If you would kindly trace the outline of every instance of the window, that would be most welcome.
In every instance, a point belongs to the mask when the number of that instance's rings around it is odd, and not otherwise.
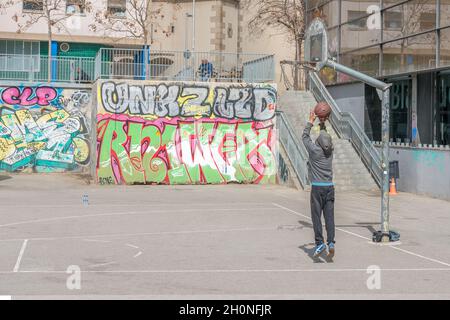
[[[348,23],[353,26],[363,28],[366,26],[366,21],[365,23],[364,19],[356,20],[367,15],[367,12],[365,11],[353,11],[349,10],[347,14],[348,14],[347,21],[351,21]]]
[[[441,74],[438,78],[438,104],[436,107],[436,135],[435,139],[438,144],[446,145],[450,145],[450,74]]]
[[[108,0],[108,4],[107,11],[109,15],[116,17],[125,17],[126,13],[126,0]]]
[[[424,31],[427,30],[434,29],[436,24],[436,13],[432,12],[422,12],[420,15],[420,29]]]
[[[364,108],[365,113],[364,122],[364,128],[365,132],[370,140],[375,141],[381,141],[381,125],[382,121],[381,114],[381,101],[377,92],[376,88],[366,84],[365,87],[365,104]]]
[[[402,80],[390,81],[393,84],[390,90],[390,138],[392,141],[405,142],[411,142],[411,124],[412,90],[412,80],[407,78]],[[375,88],[365,84],[365,110],[366,114],[364,128],[366,133],[371,140],[376,141],[381,141],[382,137],[381,130],[382,117],[381,102]]]
[[[435,67],[436,41],[434,32],[419,35],[388,43],[383,46],[383,74],[387,75],[390,74],[410,72],[433,68]]]
[[[24,0],[23,3],[23,10],[26,11],[43,11],[43,0]]]
[[[84,0],[67,0],[66,7],[66,13],[69,14],[84,14],[85,12],[85,3],[82,1]]]
[[[405,142],[405,138],[410,140],[410,115],[412,99],[412,83],[411,79],[394,81],[390,91],[390,138],[394,141]]]
[[[450,0],[440,0],[440,27],[450,26]]]
[[[450,66],[450,28],[445,28],[440,31],[440,60],[439,58],[440,67],[449,66]]]
[[[358,20],[342,25],[341,30],[341,52],[351,51],[362,47],[371,46],[380,42],[381,31],[377,29],[369,29],[367,25],[367,18],[363,18]],[[357,25],[359,27],[354,27]]]
[[[38,42],[23,41],[7,40],[0,40],[0,71],[28,71],[32,70],[39,71],[40,53],[40,43]]]
[[[396,30],[400,30],[402,27],[402,12],[388,11],[387,10],[384,14],[384,27],[385,29]]]
[[[367,24],[367,19],[363,18],[364,19],[354,20],[346,24],[354,30],[357,29],[361,29],[361,30],[366,28]]]
[[[412,0],[388,9],[384,13],[384,21],[385,31],[383,35],[384,40],[391,40],[412,35],[424,31],[434,29],[436,25],[436,0]]]
[[[373,76],[378,76],[379,68],[379,61],[380,49],[378,45],[371,47],[342,54],[341,58],[341,62],[345,65],[364,73]]]
[[[319,6],[309,7],[314,9],[309,9],[306,14],[307,19],[306,20],[308,25],[314,18],[319,18],[323,20],[328,27],[332,27],[339,24],[339,14],[335,14],[339,12],[339,0],[330,0],[328,1],[320,1]]]
[[[390,7],[399,3],[405,0],[383,0],[383,8],[385,8]]]
[[[230,23],[228,23],[227,33],[228,37],[228,38],[232,38],[233,36],[233,25]]]

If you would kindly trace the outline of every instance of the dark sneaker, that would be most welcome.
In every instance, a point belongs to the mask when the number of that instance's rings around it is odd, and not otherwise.
[[[328,251],[327,258],[332,259],[334,257],[335,253],[335,244],[333,243],[329,243],[328,246]]]
[[[319,244],[321,245],[317,245],[314,252],[313,257],[316,258],[321,255],[326,248],[326,245],[324,244]]]

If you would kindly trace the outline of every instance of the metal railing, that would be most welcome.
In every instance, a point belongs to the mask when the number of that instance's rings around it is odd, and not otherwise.
[[[283,112],[277,111],[277,122],[278,134],[279,140],[286,152],[288,158],[302,187],[305,188],[310,185],[308,174],[308,169],[307,165],[308,161],[308,154],[303,142],[298,139],[295,135],[294,130],[290,124],[286,116]]]
[[[42,55],[20,55],[0,54],[0,80],[25,81],[33,81],[44,82],[49,80],[49,69],[48,67],[49,57]],[[95,81],[95,59],[86,57],[66,57],[56,56],[51,58],[51,75],[50,80],[53,82],[89,83]]]
[[[165,80],[204,81],[231,82],[267,82],[274,81],[274,55],[254,54],[247,54],[204,52],[178,51],[170,51],[135,49],[103,48],[98,51],[96,59],[96,77],[104,79],[133,79],[140,80],[144,79]]]
[[[253,54],[219,53],[203,52],[162,51],[135,49],[101,48],[95,57],[67,57],[57,56],[51,57],[51,82],[60,82],[91,83],[98,79],[116,79],[192,81],[239,82],[274,82],[274,59],[273,55]],[[49,80],[48,56],[40,55],[16,55],[0,54],[0,80],[25,81],[45,81]]]
[[[241,55],[243,60],[242,67],[242,73],[243,81],[248,83],[257,82],[264,82],[273,81],[275,78],[275,72],[274,57],[273,55],[269,55],[258,58],[251,55]]]
[[[367,136],[364,131],[360,126],[351,113],[341,111],[337,104],[320,79],[316,72],[309,72],[309,89],[313,94],[317,101],[324,101],[328,103],[332,109],[332,113],[329,120],[337,134],[340,138],[348,139],[352,144],[361,159],[370,172],[377,184],[381,187],[382,177],[381,156],[374,146],[372,141]]]

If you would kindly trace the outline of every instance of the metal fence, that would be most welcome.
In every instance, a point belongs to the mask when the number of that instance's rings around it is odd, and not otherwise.
[[[96,77],[104,79],[133,79],[140,80],[144,79],[167,80],[235,82],[270,82],[274,80],[274,59],[273,55],[202,52],[180,51],[168,51],[135,49],[101,48],[98,53],[96,59]]]
[[[277,124],[279,141],[285,150],[291,164],[300,183],[303,188],[305,188],[310,185],[308,177],[308,170],[307,166],[308,160],[308,154],[303,142],[298,140],[294,133],[295,132],[288,120],[286,116],[283,112],[277,112]]]
[[[136,49],[101,48],[95,57],[51,57],[51,74],[50,81],[57,82],[91,83],[98,79],[125,79],[142,80],[146,79],[184,81],[249,82],[274,82],[274,57],[270,55],[254,54],[247,54],[175,51],[160,51]],[[48,56],[38,55],[11,55],[1,54],[0,59],[0,80],[37,81],[45,81],[49,80]]]
[[[328,103],[332,109],[332,113],[330,117],[330,121],[337,134],[342,138],[347,139],[351,142],[361,159],[368,169],[378,185],[381,186],[382,176],[381,158],[379,153],[374,146],[372,141],[367,136],[364,131],[360,126],[351,113],[345,112],[341,112],[337,104],[320,79],[316,72],[309,72],[309,80],[310,78],[309,88],[314,95],[317,101],[324,101]]]
[[[41,55],[14,55],[0,54],[0,80],[25,81],[35,81],[44,82],[49,80],[49,57]],[[95,81],[95,59],[83,57],[51,57],[51,72],[50,81],[57,82],[89,83]]]

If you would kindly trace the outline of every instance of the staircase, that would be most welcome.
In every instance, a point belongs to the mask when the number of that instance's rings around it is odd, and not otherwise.
[[[334,180],[337,190],[344,191],[357,190],[361,191],[378,190],[378,186],[353,147],[350,141],[339,138],[329,122],[327,124],[327,130],[333,138],[334,149],[334,158],[333,162]],[[307,91],[288,91],[280,95],[278,102],[278,109],[283,112],[290,123],[298,140],[301,141],[301,136],[310,112],[317,103],[312,93]],[[317,125],[312,128],[311,135],[314,142],[320,131]]]

